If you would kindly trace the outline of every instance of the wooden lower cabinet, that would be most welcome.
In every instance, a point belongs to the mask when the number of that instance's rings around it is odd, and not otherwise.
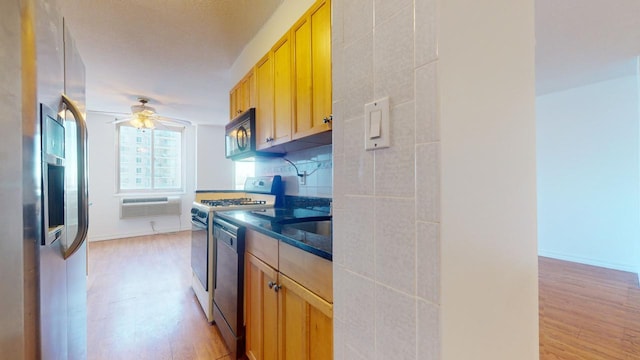
[[[283,274],[279,274],[279,323],[279,360],[324,360],[333,358],[332,316],[333,312],[332,305],[322,299]]]
[[[245,260],[245,310],[246,332],[246,355],[251,360],[277,360],[278,350],[277,334],[278,328],[278,294],[269,287],[270,283],[275,284],[277,280],[277,271],[254,256],[247,252]]]
[[[325,360],[333,358],[333,305],[318,296],[292,279],[281,273],[247,252],[245,277],[246,325],[246,356],[252,360]]]

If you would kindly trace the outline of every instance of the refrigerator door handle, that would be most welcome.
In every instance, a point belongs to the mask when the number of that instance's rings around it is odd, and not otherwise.
[[[66,259],[73,255],[81,246],[86,239],[88,228],[88,211],[87,160],[86,156],[87,144],[87,130],[86,123],[81,112],[72,100],[64,94],[62,94],[62,102],[75,118],[78,128],[77,134],[78,152],[77,156],[78,162],[77,180],[78,188],[78,230],[74,240],[65,251],[64,258]]]

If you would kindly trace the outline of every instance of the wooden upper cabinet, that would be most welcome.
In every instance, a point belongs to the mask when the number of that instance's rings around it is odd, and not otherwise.
[[[241,79],[239,83],[234,86],[230,92],[230,119],[234,118],[243,112],[247,111],[250,107],[255,107],[255,81],[253,69]]]
[[[258,149],[264,149],[276,145],[285,143],[291,140],[291,125],[293,112],[292,97],[291,58],[291,46],[288,33],[280,39],[267,55],[256,64],[256,109],[257,113],[256,124],[257,132],[256,145]]]
[[[237,111],[239,107],[238,100],[238,96],[240,92],[240,87],[238,83],[230,92],[230,99],[229,103],[230,107],[230,112],[229,114],[230,120],[234,118],[238,114]]]
[[[274,66],[274,104],[273,145],[280,144],[291,140],[291,127],[293,116],[292,68],[291,44],[288,32],[284,37],[280,39],[272,49],[272,54]]]
[[[230,115],[231,119],[251,107],[256,107],[256,147],[263,150],[267,148],[331,130],[332,108],[331,30],[331,0],[318,0],[271,49],[239,83],[230,91]]]
[[[292,138],[297,139],[329,130],[331,129],[332,102],[331,48],[331,5],[330,0],[323,0],[316,2],[306,15],[297,22],[292,29],[291,33],[294,50],[293,66],[295,95],[295,116],[292,126]]]
[[[270,147],[273,140],[274,102],[273,63],[270,52],[257,63],[255,68],[256,86],[256,147],[259,149]]]

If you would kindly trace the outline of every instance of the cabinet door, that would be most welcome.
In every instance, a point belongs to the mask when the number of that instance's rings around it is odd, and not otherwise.
[[[278,353],[277,336],[278,324],[277,320],[278,314],[278,293],[269,287],[269,283],[275,284],[277,280],[277,272],[272,268],[257,258],[246,252],[245,271],[245,291],[246,307],[245,312],[246,330],[246,355],[251,360],[276,360]]]
[[[256,82],[256,148],[261,149],[271,146],[273,138],[273,128],[272,130],[274,115],[274,91],[273,68],[273,62],[269,54],[268,54],[260,60],[256,66],[255,70]]]
[[[273,130],[274,144],[280,144],[291,140],[292,106],[292,86],[291,45],[288,33],[272,48],[274,68],[274,119]]]
[[[230,120],[234,119],[237,116],[238,104],[239,87],[237,86],[230,91],[230,104],[229,102],[230,108]]]
[[[292,29],[292,34],[294,49],[295,108],[295,118],[292,131],[294,140],[325,131],[332,129],[330,123],[325,123],[324,119],[331,115],[332,88],[331,77],[331,30],[330,1],[318,1],[306,16],[299,20]]]
[[[322,130],[328,130],[330,123],[325,124],[324,119],[330,117],[332,113],[332,84],[331,51],[331,7],[330,0],[326,0],[311,16],[312,67],[313,97],[312,101],[313,105],[313,115],[314,127],[318,126]]]
[[[285,275],[279,273],[279,311],[280,317],[278,325],[279,345],[280,360],[325,360],[333,358],[332,305],[311,292]]]
[[[312,97],[311,52],[311,24],[308,17],[303,17],[293,28],[292,35],[294,46],[294,68],[295,90],[295,121],[293,124],[293,137],[297,138],[312,128],[312,105],[311,101]]]
[[[252,70],[241,80],[240,87],[240,96],[241,96],[239,109],[243,112],[248,110],[250,108],[255,106],[255,83],[254,79],[253,70]]]

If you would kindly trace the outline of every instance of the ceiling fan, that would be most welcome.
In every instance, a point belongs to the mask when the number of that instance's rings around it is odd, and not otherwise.
[[[116,124],[125,122],[129,122],[134,127],[140,129],[153,129],[157,127],[161,128],[168,126],[190,126],[191,122],[186,120],[164,117],[157,114],[154,108],[148,105],[149,99],[142,97],[138,98],[139,104],[131,105],[131,115],[123,118],[118,118],[112,123]]]

